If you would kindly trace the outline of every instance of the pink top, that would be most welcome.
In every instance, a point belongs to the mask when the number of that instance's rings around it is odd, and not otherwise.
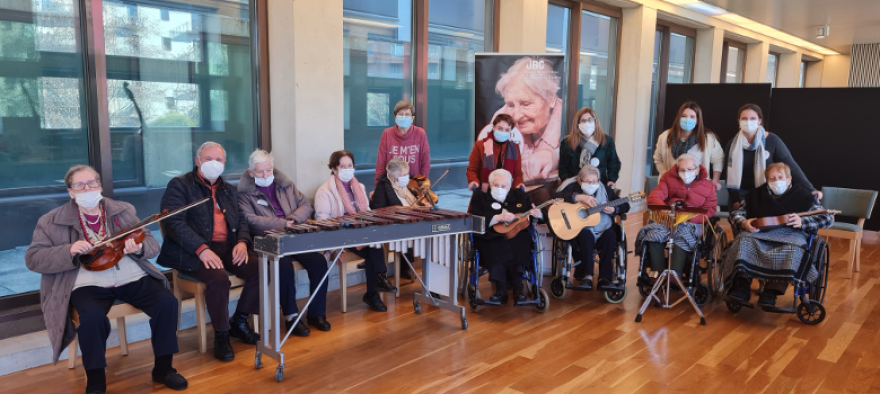
[[[425,130],[417,126],[413,125],[405,135],[400,133],[396,125],[383,131],[379,144],[376,166],[376,176],[375,183],[377,184],[379,179],[385,175],[387,162],[394,158],[398,158],[402,159],[408,163],[411,177],[418,175],[428,176],[430,169],[430,150],[427,136]]]

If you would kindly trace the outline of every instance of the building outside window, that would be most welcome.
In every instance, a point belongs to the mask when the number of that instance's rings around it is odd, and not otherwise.
[[[775,88],[777,76],[779,57],[779,55],[771,52],[768,56],[767,70],[766,77],[766,82],[771,84],[771,86]]]

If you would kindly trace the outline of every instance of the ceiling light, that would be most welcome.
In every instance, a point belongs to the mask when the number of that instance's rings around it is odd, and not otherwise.
[[[830,34],[830,27],[826,24],[827,25],[818,28],[817,35],[816,39],[822,39],[826,37]]]

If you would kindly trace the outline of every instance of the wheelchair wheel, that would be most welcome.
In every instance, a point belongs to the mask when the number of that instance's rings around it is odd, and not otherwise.
[[[729,311],[733,313],[737,313],[742,309],[742,305],[738,303],[732,302],[726,302],[726,305]]]
[[[692,291],[692,296],[697,306],[704,306],[710,297],[710,288],[705,284],[701,283],[694,287]]]
[[[804,303],[800,303],[797,308],[797,315],[803,324],[814,325],[821,323],[824,319],[826,315],[826,311],[823,305],[817,301],[811,301],[808,305]]]
[[[638,286],[639,293],[640,293],[643,298],[647,298],[651,292],[653,287],[648,285],[644,285],[642,286]]]
[[[550,284],[551,292],[554,298],[561,299],[566,296],[566,288],[561,277],[557,277],[552,280]]]
[[[615,304],[622,302],[625,298],[627,293],[625,286],[622,290],[608,291],[604,293],[606,301],[610,303]]]
[[[478,313],[481,309],[481,305],[477,304],[477,300],[482,298],[481,297],[480,293],[474,284],[469,284],[467,288],[467,303],[470,308],[474,313]]]
[[[545,313],[549,308],[549,298],[546,292],[543,288],[539,288],[537,292],[537,297],[538,303],[534,305],[538,313]]]
[[[727,236],[726,232],[721,231],[713,251],[712,262],[709,268],[709,283],[712,296],[716,296],[721,295],[724,289],[724,284],[721,261],[722,261],[722,254],[727,244]]]
[[[824,302],[825,295],[827,286],[829,265],[829,247],[827,243],[825,245],[824,256],[820,260],[817,268],[818,276],[814,283],[810,284],[809,292],[810,300],[813,301]]]

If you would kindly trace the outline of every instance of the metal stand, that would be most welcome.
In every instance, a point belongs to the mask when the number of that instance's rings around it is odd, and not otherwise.
[[[401,255],[416,277],[422,288],[422,292],[416,292],[413,296],[413,307],[416,314],[421,314],[421,305],[419,301],[456,313],[460,314],[461,330],[467,330],[468,326],[465,307],[457,304],[459,272],[458,247],[459,239],[454,242],[448,238],[437,243],[437,247],[441,249],[438,255],[447,257],[440,260],[449,262],[448,267],[431,260],[433,243],[427,243],[428,250],[427,257],[422,260],[422,273],[424,279],[420,276],[404,253]],[[436,276],[449,276],[445,283],[448,287],[445,291],[450,295],[444,296],[439,294],[435,296],[430,289],[430,285]],[[443,275],[444,269],[449,271]],[[458,235],[455,237],[461,237],[466,235]],[[441,282],[442,278],[436,282]]]
[[[652,290],[646,298],[635,319],[636,322],[641,322],[642,316],[652,301],[656,301],[660,306],[666,309],[672,308],[687,298],[700,317],[700,325],[706,325],[705,317],[701,310],[698,306],[678,275],[671,267],[674,249],[673,234],[676,227],[670,227],[670,236],[666,243],[666,247],[668,250],[667,269],[662,272],[653,286]],[[684,292],[685,296],[671,303],[669,297],[673,279],[680,289]],[[675,205],[671,205],[671,215],[674,220],[675,217]],[[656,295],[659,292],[663,292],[661,296]]]

